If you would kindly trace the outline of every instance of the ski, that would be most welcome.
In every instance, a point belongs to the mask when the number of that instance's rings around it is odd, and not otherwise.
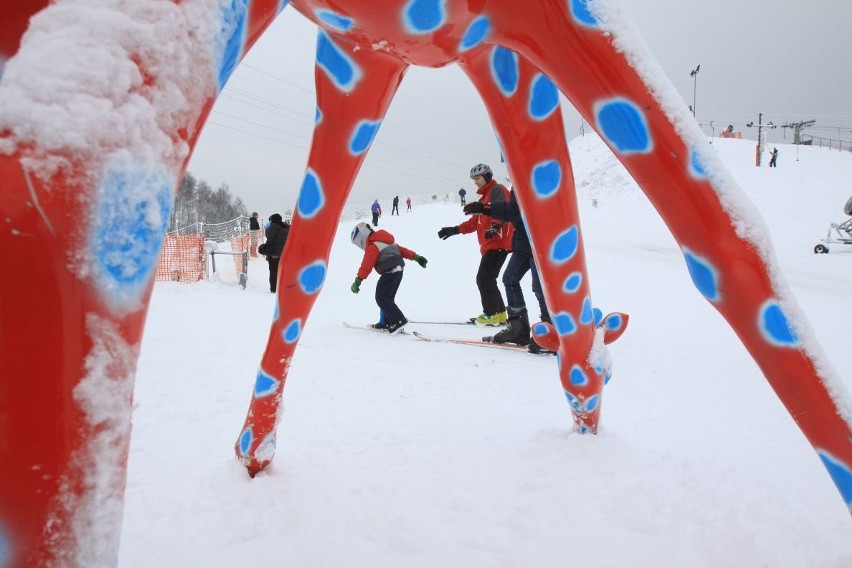
[[[408,322],[414,324],[435,325],[463,325],[467,326],[476,325],[475,318],[471,318],[470,320],[466,321],[433,321],[411,320]],[[487,327],[502,328],[507,324],[498,324],[500,325],[488,326],[479,326],[482,327]]]
[[[382,333],[388,335],[393,335],[406,334],[408,333],[404,328],[397,331],[393,334],[389,334],[386,329],[378,329],[371,327],[368,325],[361,325],[353,324],[346,322],[342,322],[344,327],[351,329],[369,331],[377,333]]]
[[[472,340],[449,338],[434,338],[426,336],[414,330],[413,335],[419,339],[429,342],[449,343],[484,347],[505,349],[517,351],[527,351],[527,347],[508,343],[495,343],[478,340]]]
[[[471,321],[463,321],[465,322],[457,321],[432,321],[414,320],[410,320],[409,324],[410,323],[414,324],[437,325],[476,325]]]

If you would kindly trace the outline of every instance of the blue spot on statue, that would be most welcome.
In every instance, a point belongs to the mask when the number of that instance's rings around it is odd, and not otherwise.
[[[10,566],[11,546],[4,532],[0,526],[0,567]],[[1,67],[0,71],[2,71]]]
[[[99,189],[96,218],[92,221],[91,246],[98,284],[105,296],[118,303],[133,302],[142,294],[154,272],[160,250],[170,217],[172,198],[172,182],[170,176],[150,171],[150,167],[134,162],[125,151],[111,159]]]
[[[571,259],[577,253],[579,242],[579,236],[578,227],[574,225],[559,235],[555,240],[551,247],[550,256],[550,260],[556,264],[561,264]]]
[[[608,330],[616,330],[620,328],[622,324],[622,319],[621,315],[617,313],[613,313],[608,315],[605,321],[605,325]]]
[[[468,50],[478,45],[487,37],[490,32],[490,21],[486,16],[481,16],[473,20],[466,31],[460,43],[459,50],[461,52]]]
[[[562,312],[554,315],[552,323],[558,335],[562,336],[572,334],[577,330],[577,326],[572,316],[566,312]]]
[[[279,382],[261,369],[257,372],[254,393],[256,398],[262,398],[271,395],[275,393]]]
[[[582,283],[582,274],[579,272],[573,272],[566,279],[563,285],[563,291],[571,294],[575,293],[579,290]]]
[[[547,198],[555,194],[562,180],[562,172],[561,168],[556,160],[548,160],[533,166],[531,183],[533,190],[538,198]]]
[[[759,320],[760,330],[764,338],[771,344],[781,347],[795,347],[799,345],[799,339],[791,327],[788,318],[779,305],[773,301],[769,301],[765,303],[761,309]]]
[[[315,127],[321,123],[323,118],[323,114],[320,108],[318,106],[315,112]]]
[[[529,113],[532,119],[538,121],[543,120],[550,116],[559,106],[559,91],[551,80],[544,75],[539,74],[532,80],[529,107]]]
[[[574,395],[569,392],[565,391],[566,398],[570,407],[576,412],[580,412],[582,407],[579,401]]]
[[[367,150],[370,146],[378,131],[381,121],[371,122],[366,120],[359,122],[351,138],[349,145],[349,150],[353,155],[357,155]]]
[[[595,114],[599,131],[614,148],[618,152],[622,154],[647,153],[651,151],[653,147],[647,122],[640,108],[633,103],[624,99],[617,98],[595,105]]]
[[[718,287],[718,272],[711,263],[703,258],[696,255],[687,249],[683,249],[684,255],[686,261],[689,274],[700,293],[711,302],[718,302],[720,299],[720,293]]]
[[[588,378],[584,372],[580,367],[575,365],[572,368],[569,375],[570,377],[570,381],[573,385],[580,386],[586,386],[589,382]]]
[[[246,17],[248,13],[248,0],[231,0],[231,4],[226,10],[223,6],[219,8],[219,37],[217,41],[218,45],[216,51],[218,55],[219,69],[216,86],[220,92],[240,61],[246,39]]]
[[[241,455],[246,455],[250,450],[253,439],[253,433],[250,427],[241,434],[239,441],[239,447]]]
[[[519,79],[518,56],[510,50],[497,46],[492,50],[491,57],[491,72],[496,85],[504,96],[511,97],[517,91]]]
[[[297,207],[299,215],[307,219],[314,217],[323,207],[325,202],[324,193],[319,179],[313,170],[309,169],[305,176],[300,192]]]
[[[604,385],[607,385],[610,381],[612,377],[612,364],[608,364],[604,370]]]
[[[584,404],[584,408],[586,412],[591,412],[595,410],[601,398],[597,395],[592,395],[586,400]]]
[[[839,491],[846,504],[848,509],[852,512],[852,472],[849,467],[838,460],[828,453],[822,450],[818,450],[817,452],[821,460]]]
[[[319,261],[304,268],[299,274],[298,280],[302,291],[306,294],[313,294],[319,291],[323,286],[326,273],[326,266],[324,262]]]
[[[580,323],[584,325],[595,323],[595,316],[593,312],[590,298],[586,297],[583,301],[581,312],[579,318]]]
[[[328,26],[338,31],[347,32],[353,28],[354,24],[354,19],[341,15],[330,10],[322,9],[315,10],[316,18]]]
[[[320,67],[339,90],[348,93],[354,89],[362,74],[360,69],[344,51],[338,48],[324,31],[318,33],[316,63]]]
[[[707,175],[697,152],[693,148],[690,152],[689,171],[692,177],[698,179],[706,179]]]
[[[587,4],[589,0],[569,0],[569,6],[571,14],[574,20],[579,24],[586,27],[599,27],[599,22],[589,10]]]
[[[410,33],[419,35],[429,33],[434,31],[446,22],[446,0],[409,0],[404,9],[403,14],[403,20],[406,30]]]
[[[301,320],[297,319],[291,322],[283,332],[283,340],[289,344],[297,341],[300,336],[302,328],[302,324]]]

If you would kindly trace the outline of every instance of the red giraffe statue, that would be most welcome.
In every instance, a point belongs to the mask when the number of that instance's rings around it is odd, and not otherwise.
[[[497,0],[293,0],[293,7],[319,25],[316,74],[318,105],[313,144],[279,274],[278,301],[249,412],[236,444],[236,453],[252,477],[272,461],[284,383],[303,328],[324,281],[333,235],[354,179],[408,66],[460,64],[483,98],[502,146],[528,225],[553,322],[534,331],[559,344],[559,376],[578,432],[595,433],[600,415],[602,390],[611,373],[605,345],[622,333],[627,318],[618,312],[602,319],[592,304],[570,165],[558,105],[558,90],[565,94],[605,140],[656,207],[681,246],[687,269],[700,293],[727,319],[827,468],[847,507],[852,507],[852,442],[849,398],[779,274],[771,247],[760,238],[762,223],[719,162],[681,100],[659,74],[612,0],[544,0],[527,4]],[[8,266],[28,266],[28,280],[7,274],[0,288],[0,567],[113,564],[117,553],[135,366],[157,259],[176,186],[213,101],[238,62],[287,1],[267,0],[78,3],[25,0],[0,7],[0,220],[0,245]]]

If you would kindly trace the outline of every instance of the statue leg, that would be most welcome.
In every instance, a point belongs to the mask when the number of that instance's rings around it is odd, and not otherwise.
[[[538,4],[521,7],[509,3],[497,5],[493,14],[493,40],[527,56],[550,77],[604,139],[657,209],[682,249],[686,266],[698,290],[726,319],[763,372],[770,385],[817,452],[848,506],[852,511],[852,404],[848,393],[826,359],[778,267],[762,219],[728,173],[672,86],[657,73],[653,60],[616,10],[596,14],[597,3],[578,1]],[[535,34],[516,34],[519,20]]]
[[[404,63],[379,52],[364,50],[352,52],[347,50],[348,43],[338,42],[324,31],[319,31],[316,80],[318,102],[317,117],[312,148],[287,243],[280,263],[276,307],[266,349],[258,371],[248,414],[235,447],[236,454],[252,477],[271,462],[275,447],[276,426],[289,366],[310,311],[324,282],[329,254],[340,216],[353,182],[407,67]]]
[[[608,374],[606,347],[594,338],[600,333],[593,313],[572,170],[566,145],[557,89],[544,74],[527,60],[503,47],[489,46],[473,50],[458,62],[475,85],[487,107],[506,156],[516,195],[527,222],[526,228],[532,242],[550,314],[559,338],[559,369],[560,379],[570,405],[577,431],[595,433],[600,415],[602,389]]]
[[[253,40],[270,23],[281,3],[261,0],[248,7],[236,2],[231,9],[200,11],[196,2],[185,7],[179,2],[149,3],[52,3],[39,12],[26,40],[3,68],[0,102],[0,248],[10,269],[0,280],[0,566],[114,566],[118,553],[136,363],[156,266],[171,210],[173,191],[219,86]],[[22,32],[22,20],[48,2],[14,2],[0,7],[0,28],[14,23]],[[111,54],[89,72],[78,72],[94,51]],[[11,49],[6,35],[0,39],[0,64]],[[170,39],[164,46],[150,31],[155,28]],[[67,26],[69,8],[74,10],[75,25]]]

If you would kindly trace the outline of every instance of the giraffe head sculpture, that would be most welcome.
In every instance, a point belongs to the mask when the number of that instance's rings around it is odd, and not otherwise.
[[[852,505],[852,447],[848,395],[821,354],[764,241],[756,238],[762,223],[718,161],[685,106],[645,52],[613,0],[549,0],[527,3],[492,0],[294,0],[291,6],[320,26],[316,58],[317,117],[313,142],[279,274],[278,303],[247,416],[234,450],[252,477],[272,460],[283,389],[301,332],[325,278],[330,248],[342,206],[408,66],[460,65],[482,97],[503,150],[535,251],[553,324],[533,332],[550,334],[559,350],[559,376],[577,432],[595,433],[600,418],[603,387],[612,374],[605,346],[625,331],[625,314],[602,315],[593,303],[559,102],[561,91],[594,127],[640,185],[677,239],[694,286],[729,322],[823,462],[848,508]],[[0,8],[0,21],[14,23],[0,43],[0,207],[4,223],[0,243],[9,264],[31,266],[35,281],[9,278],[0,281],[0,464],[0,565],[105,564],[116,556],[134,372],[156,261],[175,187],[213,101],[237,63],[287,2],[278,0],[185,0],[157,3],[111,2],[97,3],[27,0]],[[80,61],[101,69],[101,75],[77,76]],[[33,258],[23,245],[37,242],[42,252]],[[45,346],[62,356],[44,357]],[[20,323],[58,321],[54,326]]]

